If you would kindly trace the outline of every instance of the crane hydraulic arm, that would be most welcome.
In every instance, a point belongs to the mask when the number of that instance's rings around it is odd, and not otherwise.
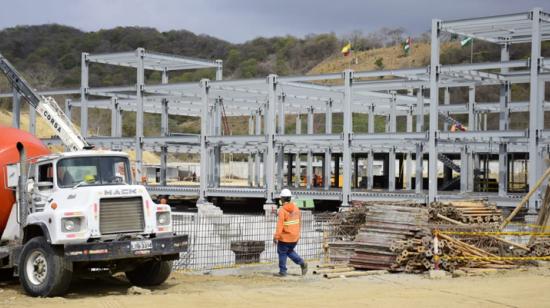
[[[82,136],[56,102],[52,97],[44,97],[31,88],[25,80],[6,58],[0,54],[0,69],[5,75],[12,86],[46,121],[55,132],[62,142],[67,147],[72,151],[77,151],[85,149],[91,149],[92,147]]]

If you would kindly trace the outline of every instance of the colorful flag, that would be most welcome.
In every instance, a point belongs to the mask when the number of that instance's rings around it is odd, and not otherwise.
[[[467,46],[468,45],[472,43],[473,39],[472,37],[465,37],[465,38],[461,40],[460,45],[461,43],[461,47]]]
[[[404,43],[403,45],[403,49],[406,55],[407,53],[407,56],[410,52],[412,44],[412,40],[409,36]]]
[[[347,42],[349,43],[343,47],[341,51],[341,53],[344,55],[342,56],[347,56],[351,54],[352,49],[351,42]]]

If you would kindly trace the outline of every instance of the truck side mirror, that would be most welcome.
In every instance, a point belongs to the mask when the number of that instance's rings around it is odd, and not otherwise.
[[[35,188],[35,184],[34,179],[30,178],[27,180],[27,184],[26,189],[27,193],[31,193],[34,189]]]

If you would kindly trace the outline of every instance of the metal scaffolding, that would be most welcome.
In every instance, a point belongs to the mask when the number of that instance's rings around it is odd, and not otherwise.
[[[544,130],[544,112],[550,109],[550,103],[544,100],[544,86],[550,76],[550,64],[541,57],[541,41],[550,40],[550,15],[537,8],[528,12],[499,16],[447,21],[432,20],[431,62],[429,67],[371,71],[345,71],[341,73],[299,76],[268,75],[267,79],[222,80],[222,61],[209,61],[150,52],[140,48],[133,52],[94,55],[82,53],[82,76],[80,89],[42,92],[46,95],[80,95],[80,100],[67,99],[66,110],[81,108],[81,133],[94,145],[101,147],[136,150],[137,179],[141,181],[143,150],[161,153],[161,170],[166,169],[168,152],[200,154],[200,186],[167,186],[166,172],[161,172],[160,183],[147,186],[152,194],[198,196],[200,203],[209,197],[240,197],[265,198],[268,208],[282,188],[292,186],[297,196],[323,200],[340,200],[343,207],[353,200],[381,200],[404,199],[431,201],[458,198],[486,197],[502,206],[512,205],[524,194],[510,189],[516,158],[528,159],[528,186],[532,187],[544,168],[544,157],[550,150],[550,131]],[[443,31],[501,45],[501,60],[497,62],[448,65],[440,64],[440,40]],[[136,85],[116,87],[90,87],[88,80],[90,63],[136,68]],[[240,153],[248,157],[248,185],[240,187],[220,186],[220,162],[222,153]],[[88,136],[88,108],[108,109],[112,112],[111,137]],[[168,128],[168,114],[201,117],[200,135],[171,134]],[[170,83],[167,76],[173,71],[199,68],[216,69],[216,80],[185,83]],[[246,135],[225,135],[221,125],[223,116],[248,118],[248,130]],[[144,113],[161,114],[161,134],[157,137],[145,137],[143,133]],[[476,87],[500,86],[499,102],[477,102],[475,95]],[[122,137],[122,111],[136,112],[136,137]],[[487,179],[490,159],[498,157],[498,187],[491,193],[488,180],[479,185],[480,178]],[[509,47],[518,43],[531,43],[531,59],[510,59]],[[513,130],[510,126],[510,115],[519,112],[529,112],[528,130]],[[528,84],[530,89],[529,101],[512,101],[512,84]],[[162,75],[161,84],[146,84],[145,70],[159,71]],[[450,89],[467,88],[468,102],[455,102]],[[499,130],[487,130],[487,114],[499,114]],[[354,131],[354,121],[366,121],[357,115],[366,115],[367,132]],[[529,208],[530,213],[534,212],[541,198],[540,193],[532,197]],[[375,122],[385,118],[385,132],[376,131]],[[374,174],[376,161],[383,163],[383,175]],[[14,95],[14,118],[19,114],[19,97]],[[334,114],[342,115],[342,127],[334,125]],[[296,132],[291,132],[284,124],[296,120]],[[308,119],[306,133],[302,133],[302,118]],[[320,171],[314,171],[314,162],[321,159]],[[465,131],[449,129],[453,126],[468,127]],[[457,115],[467,120],[467,126],[458,121]],[[57,144],[58,140],[48,139],[47,144]],[[367,173],[360,176],[359,164]],[[305,184],[302,183],[302,170],[305,170]],[[11,97],[12,93],[4,93],[0,97]],[[438,103],[443,90],[443,104]],[[323,126],[314,124],[324,120]]]

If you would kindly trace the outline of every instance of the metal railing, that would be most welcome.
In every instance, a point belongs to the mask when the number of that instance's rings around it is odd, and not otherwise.
[[[174,262],[174,268],[178,270],[188,269],[193,270],[202,270],[234,266],[238,264],[255,263],[272,263],[278,260],[276,248],[272,240],[276,225],[276,216],[229,215],[213,216],[206,216],[189,213],[173,213],[173,229],[178,235],[186,233],[189,237],[189,246],[188,251],[180,255],[180,259]],[[311,212],[302,211],[302,228],[300,240],[295,250],[303,258],[307,260],[321,259],[324,255],[323,245],[328,229],[328,225],[325,221],[317,219]]]

